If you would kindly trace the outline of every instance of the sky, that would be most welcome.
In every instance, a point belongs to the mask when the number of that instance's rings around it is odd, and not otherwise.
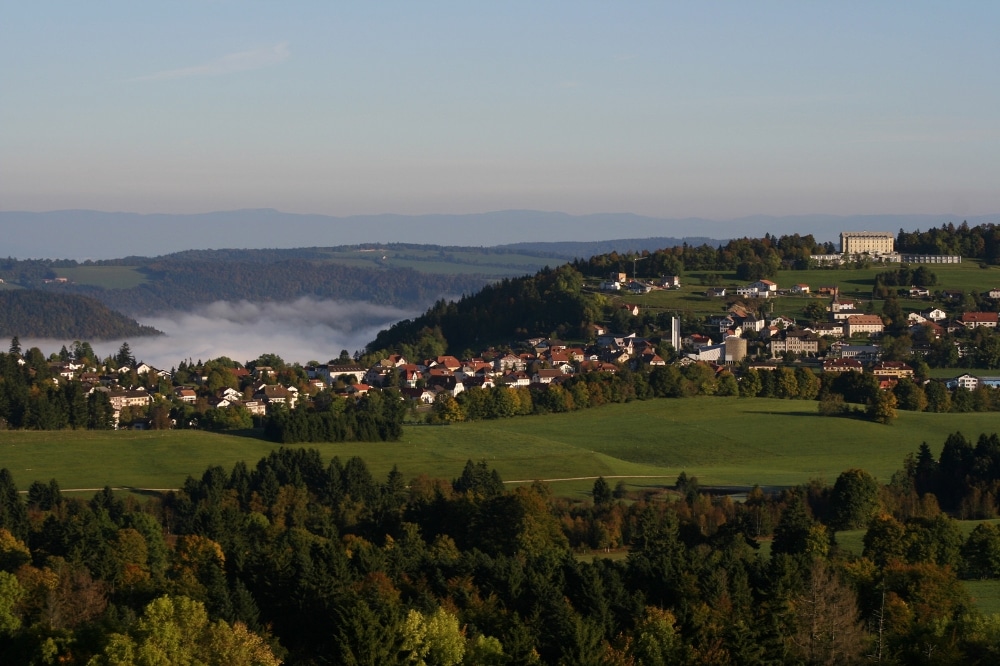
[[[943,213],[970,216],[1000,213],[1000,85],[999,3],[993,2],[573,2],[268,2],[212,0],[6,2],[0,35],[0,211],[82,209],[147,213],[189,213],[254,208],[329,215],[467,213],[514,209],[728,219],[749,215]]]

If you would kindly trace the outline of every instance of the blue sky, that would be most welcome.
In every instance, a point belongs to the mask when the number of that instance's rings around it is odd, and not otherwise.
[[[1000,2],[829,2],[302,2],[152,1],[132,2],[4,2],[0,43],[0,210],[39,210],[78,208],[143,212],[189,212],[268,207],[291,212],[329,214],[475,212],[516,208],[725,219],[747,215],[941,213],[973,216],[1000,212],[1000,39]]]

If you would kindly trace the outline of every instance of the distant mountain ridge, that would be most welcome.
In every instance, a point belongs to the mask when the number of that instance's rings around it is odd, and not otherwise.
[[[1000,221],[1000,214],[971,217],[952,214],[926,215],[856,215],[753,216],[727,221],[698,218],[669,219],[622,213],[575,215],[557,212],[510,210],[471,214],[365,215],[344,217],[287,213],[271,209],[252,209],[186,215],[109,212],[78,210],[43,212],[0,211],[0,226],[5,233],[1,254],[21,258],[109,259],[127,256],[158,256],[186,250],[214,248],[275,248],[322,247],[368,243],[413,243],[452,246],[493,247],[525,242],[595,242],[610,238],[701,237],[717,239],[792,234],[812,234],[818,241],[835,241],[840,230],[872,230],[889,231],[923,229],[966,220],[971,224]]]

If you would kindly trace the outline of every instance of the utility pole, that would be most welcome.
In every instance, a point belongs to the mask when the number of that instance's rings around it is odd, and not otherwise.
[[[641,257],[637,256],[633,258],[633,281],[636,281],[636,274],[637,276],[636,268],[637,262],[643,260],[647,259],[649,257]]]

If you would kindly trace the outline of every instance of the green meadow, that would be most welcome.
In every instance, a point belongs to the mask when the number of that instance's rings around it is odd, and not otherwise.
[[[547,265],[553,266],[565,263],[564,259],[553,259],[526,254],[494,252],[479,248],[451,248],[443,249],[410,247],[406,248],[395,248],[381,247],[376,250],[324,250],[328,262],[347,266],[373,268],[410,268],[419,272],[444,275],[475,274],[498,278],[519,276],[533,273]]]
[[[137,267],[119,266],[96,266],[80,265],[75,267],[69,267],[54,269],[58,276],[67,278],[74,283],[95,286],[107,289],[127,289],[135,287],[147,281],[146,277]]]
[[[405,476],[457,477],[467,459],[486,459],[509,483],[546,479],[558,495],[584,497],[596,476],[621,477],[631,489],[671,484],[682,470],[698,477],[702,485],[777,486],[800,484],[816,477],[832,483],[842,470],[860,466],[884,482],[900,467],[905,456],[926,440],[936,454],[949,433],[960,430],[970,437],[997,430],[996,414],[941,414],[901,412],[894,424],[882,425],[858,420],[817,416],[816,402],[705,397],[640,401],[563,414],[439,426],[406,425],[400,442],[316,444],[324,458],[362,456],[376,475],[382,477],[396,464]],[[57,479],[63,488],[131,487],[177,488],[188,475],[198,475],[211,464],[230,468],[238,459],[253,464],[275,446],[256,437],[195,431],[147,432],[103,432],[85,431],[31,432],[0,432],[0,466],[9,468],[22,489],[35,480]]]
[[[709,287],[701,283],[708,273],[704,271],[691,271],[682,276],[682,287],[677,290],[657,290],[644,295],[620,294],[622,300],[655,310],[686,310],[701,314],[717,314],[724,310],[727,298],[707,298],[704,293]],[[821,286],[838,286],[842,297],[869,300],[876,275],[899,265],[889,265],[863,269],[845,268],[779,272],[774,280],[782,290],[798,283],[808,284],[814,293]],[[951,290],[983,292],[1000,285],[1000,266],[981,267],[975,261],[961,264],[928,265],[937,276],[938,283],[930,291]],[[811,300],[819,298],[815,293],[810,297],[795,297],[785,296],[775,299],[769,306],[773,314],[800,317],[803,309]],[[935,307],[932,300],[900,298],[900,306],[907,312]],[[721,281],[719,286],[733,288],[746,282],[737,279],[734,271],[716,273]],[[877,300],[873,305],[875,312],[881,312],[882,302]]]

